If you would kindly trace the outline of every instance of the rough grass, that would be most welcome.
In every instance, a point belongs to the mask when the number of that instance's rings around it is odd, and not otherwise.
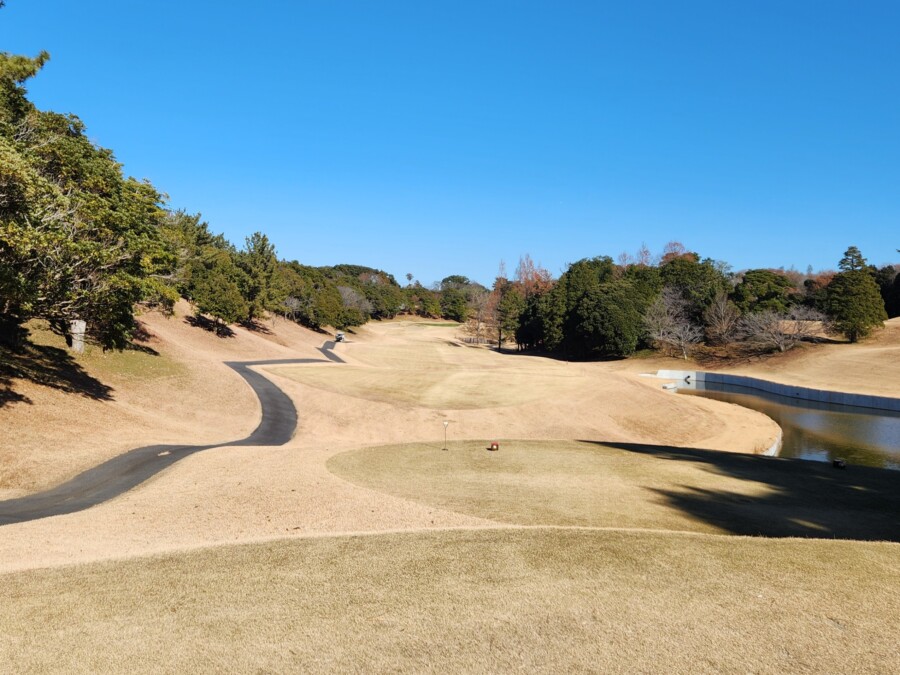
[[[488,441],[450,443],[448,452],[433,444],[406,444],[354,450],[331,457],[328,469],[353,483],[446,509],[510,524],[660,529],[773,536],[797,536],[900,541],[900,472],[860,467],[838,472],[828,464],[703,450],[631,444],[604,444],[568,441],[502,441],[500,452],[487,452]]]
[[[757,672],[898,672],[900,665],[896,636],[900,630],[900,574],[897,545],[596,531],[506,529],[417,533],[281,541],[267,544],[215,548],[184,554],[6,575],[0,593],[6,609],[0,616],[0,660],[8,672],[387,672]]]

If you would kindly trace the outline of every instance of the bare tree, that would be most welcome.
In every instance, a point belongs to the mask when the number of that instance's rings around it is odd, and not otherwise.
[[[745,315],[741,320],[739,331],[745,341],[757,343],[784,352],[792,348],[800,341],[814,339],[824,326],[825,318],[819,311],[800,306],[785,313],[778,313],[771,310],[766,310]]]
[[[493,332],[496,321],[496,303],[492,294],[485,290],[479,288],[472,290],[469,304],[471,311],[470,317],[463,330],[480,342],[488,339],[489,335]]]
[[[646,267],[652,265],[652,254],[644,242],[638,250],[636,257],[635,264],[640,267]]]
[[[351,309],[357,309],[366,317],[370,316],[373,308],[371,302],[361,293],[355,289],[347,286],[338,286],[338,290],[341,296],[344,306]]]
[[[645,314],[644,323],[650,337],[655,341],[678,349],[686,360],[692,348],[695,344],[699,343],[703,335],[702,329],[691,320],[687,302],[679,292],[675,289],[667,287],[650,306]]]
[[[737,338],[740,317],[740,313],[736,306],[729,299],[727,293],[720,291],[704,313],[704,321],[706,325],[706,334],[711,343],[725,345],[731,343]]]

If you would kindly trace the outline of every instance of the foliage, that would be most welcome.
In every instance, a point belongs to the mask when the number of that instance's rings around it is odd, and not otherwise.
[[[768,310],[778,313],[785,313],[794,302],[792,295],[793,285],[789,278],[782,273],[764,269],[755,269],[744,272],[741,279],[734,289],[732,296],[735,305],[743,313],[755,312]]]
[[[646,310],[645,297],[631,280],[613,280],[591,289],[578,305],[576,312],[579,319],[578,332],[583,338],[581,355],[596,354],[607,356],[626,356],[632,354],[636,349],[643,332],[643,314]]]
[[[198,314],[207,314],[213,317],[219,325],[233,323],[246,318],[248,311],[248,305],[237,282],[228,274],[225,265],[208,268],[204,268],[196,276],[193,289],[195,309]]]
[[[885,307],[888,317],[893,318],[900,315],[900,276],[896,267],[892,265],[886,265],[876,271],[873,276],[879,288]]]
[[[469,309],[464,291],[454,287],[449,287],[442,290],[440,300],[441,314],[443,318],[460,322],[465,322],[468,317]]]
[[[177,295],[167,280],[175,261],[160,236],[159,226],[163,219],[162,197],[151,184],[124,177],[111,151],[96,146],[88,140],[83,123],[75,116],[39,111],[27,100],[22,83],[36,74],[48,57],[43,53],[36,59],[0,54],[0,323],[13,327],[33,318],[47,319],[53,330],[70,340],[71,321],[86,320],[89,339],[107,348],[122,348],[129,342],[134,326],[134,304],[143,301],[170,309]]]
[[[496,306],[496,320],[498,349],[502,349],[504,338],[515,337],[525,303],[524,292],[519,285],[504,280],[495,291],[498,295]]]
[[[285,315],[303,325],[318,330],[325,326],[337,326],[341,321],[341,314],[343,310],[343,300],[336,286],[319,269],[302,265],[295,261],[288,263],[282,263],[280,268],[282,285],[286,292]]]
[[[879,289],[871,275],[863,269],[849,269],[836,275],[828,287],[827,296],[828,313],[836,330],[844,335],[853,343],[868,336],[874,328],[882,326],[887,316],[883,300]]]
[[[686,302],[685,308],[694,323],[699,323],[705,310],[710,306],[718,293],[730,291],[730,284],[724,266],[708,258],[701,261],[696,253],[689,253],[670,259],[660,266],[660,277],[664,286],[678,291]]]
[[[236,258],[237,265],[244,273],[242,277],[243,282],[242,293],[247,309],[245,319],[250,322],[261,316],[266,312],[276,310],[281,308],[287,296],[285,290],[280,282],[279,265],[275,249],[265,234],[256,232],[245,240],[245,247]]]
[[[859,249],[855,246],[850,246],[845,252],[838,264],[839,269],[843,272],[852,271],[857,271],[866,269],[867,261],[862,255]]]

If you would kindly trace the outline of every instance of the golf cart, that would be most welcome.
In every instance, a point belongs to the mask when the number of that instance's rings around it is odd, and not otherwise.
[[[342,332],[337,332],[335,336],[335,342],[343,342],[345,339],[345,334]]]

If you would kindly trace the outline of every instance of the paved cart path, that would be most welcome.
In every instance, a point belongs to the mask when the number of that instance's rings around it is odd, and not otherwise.
[[[288,442],[296,430],[298,418],[297,411],[292,401],[276,384],[250,368],[254,366],[326,363],[320,359],[282,359],[245,362],[225,362],[247,382],[259,399],[262,413],[260,423],[252,433],[245,438],[233,441],[206,445],[155,445],[136,448],[85,471],[66,482],[48,490],[23,497],[0,501],[0,525],[22,522],[80,511],[114,498],[133,488],[187,456],[212,448],[235,446],[279,446]],[[329,361],[342,361],[339,357],[329,351]]]

